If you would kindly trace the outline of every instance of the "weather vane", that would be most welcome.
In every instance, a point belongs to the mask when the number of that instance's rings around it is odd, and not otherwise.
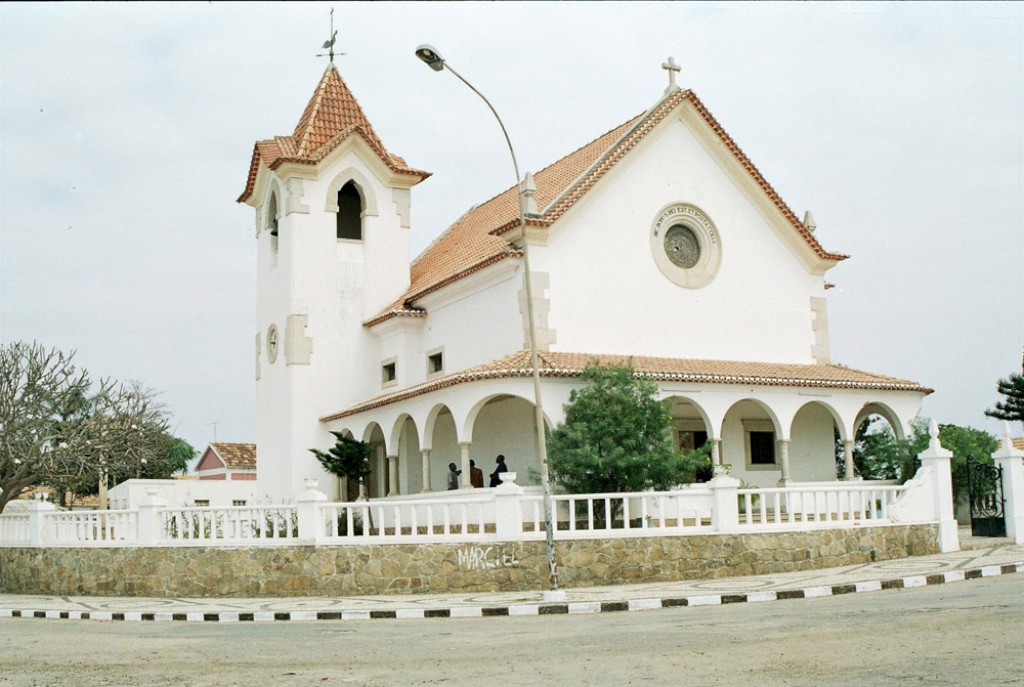
[[[332,64],[335,56],[334,48],[337,32],[333,27],[333,21],[334,9],[333,6],[330,13],[331,23],[331,35],[329,40],[324,42],[321,49],[327,49],[329,52],[325,54],[317,54],[317,57],[329,56],[330,61]],[[339,57],[347,53],[338,53]]]

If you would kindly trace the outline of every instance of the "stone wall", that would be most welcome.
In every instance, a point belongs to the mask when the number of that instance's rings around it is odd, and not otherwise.
[[[545,589],[548,583],[544,541],[494,545],[448,544],[250,548],[177,547],[131,548],[0,548],[0,592],[30,594],[195,597],[337,596],[359,594],[478,591],[519,591]],[[892,525],[876,527],[777,533],[564,541],[555,543],[561,586],[569,587],[683,580],[795,571],[862,563],[938,552],[936,525]]]

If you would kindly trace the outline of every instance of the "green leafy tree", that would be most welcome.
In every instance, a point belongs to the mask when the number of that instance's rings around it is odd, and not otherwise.
[[[92,481],[98,485],[100,476],[138,468],[144,459],[154,458],[154,439],[167,432],[167,419],[163,408],[156,404],[153,393],[136,385],[125,385],[105,378],[94,385],[86,370],[76,367],[71,355],[34,343],[17,342],[0,346],[0,513],[8,502],[30,487],[41,485],[55,486]]]
[[[898,441],[888,423],[873,417],[859,427],[854,450],[854,462],[858,472],[864,479],[879,480],[896,480],[901,484],[912,478],[920,465],[919,455],[927,449],[930,439],[927,420],[919,418],[912,423],[913,435]],[[950,424],[939,424],[939,438],[942,446],[952,452],[951,473],[954,501],[960,499],[967,491],[967,458],[972,455],[976,461],[992,465],[991,455],[997,449],[998,443],[995,437],[982,430]],[[841,447],[836,460],[841,462]]]
[[[692,479],[695,466],[674,452],[670,432],[671,422],[666,403],[658,400],[656,384],[636,377],[631,367],[607,366],[591,363],[581,375],[587,386],[571,392],[569,403],[565,406],[566,420],[550,433],[548,445],[550,474],[568,493],[602,493],[668,489]]]
[[[356,481],[362,486],[364,478],[369,476],[372,470],[370,462],[371,447],[369,443],[357,440],[346,435],[341,432],[331,431],[337,441],[327,452],[316,449],[309,449],[316,457],[326,471],[337,476]]]
[[[982,430],[949,424],[939,425],[940,443],[954,454],[951,463],[952,482],[954,503],[959,501],[961,497],[966,495],[968,489],[967,466],[967,458],[972,455],[975,460],[989,465],[993,464],[992,455],[998,447],[998,441],[994,436]]]
[[[920,418],[912,422],[912,435],[903,439],[897,439],[889,423],[876,416],[870,416],[858,428],[855,438],[854,449],[854,463],[856,474],[867,480],[895,480],[902,483],[914,476],[917,468],[918,454],[927,447],[929,440],[927,421]],[[837,473],[840,478],[845,477],[845,459],[842,443],[836,431],[836,451]]]
[[[1008,378],[999,380],[997,386],[997,391],[1005,397],[1005,401],[997,402],[994,408],[985,411],[986,415],[995,418],[1024,423],[1024,360],[1022,360],[1022,374],[1011,373]]]

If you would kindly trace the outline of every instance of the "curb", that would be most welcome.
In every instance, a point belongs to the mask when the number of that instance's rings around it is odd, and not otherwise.
[[[191,612],[183,613],[161,612],[46,611],[22,609],[0,609],[0,617],[110,621],[199,622],[259,622],[458,618],[587,614],[654,610],[664,608],[690,607],[816,598],[893,589],[902,589],[937,585],[1024,572],[1024,561],[927,575],[919,575],[828,586],[810,587],[799,589],[743,593],[641,598],[619,601],[586,601],[559,603],[515,604],[500,606],[453,606],[448,608],[420,609],[265,612]]]

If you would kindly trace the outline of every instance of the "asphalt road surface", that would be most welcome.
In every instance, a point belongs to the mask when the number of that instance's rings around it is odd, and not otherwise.
[[[489,618],[255,623],[113,622],[0,618],[0,687],[59,685],[233,686],[388,685],[586,685],[789,686],[793,687],[909,685],[1024,685],[1024,575],[1017,574],[935,586],[823,598],[591,615]]]

